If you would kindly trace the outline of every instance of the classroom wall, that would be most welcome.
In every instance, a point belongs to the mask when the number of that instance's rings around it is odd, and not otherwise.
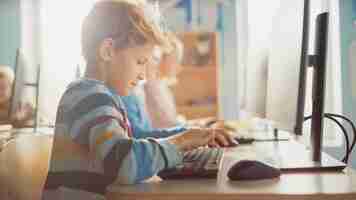
[[[20,0],[1,0],[0,3],[0,64],[6,65],[10,65],[12,68],[15,64],[16,51],[20,44],[20,19],[19,10]]]
[[[36,80],[36,67],[41,63],[40,59],[41,49],[40,47],[42,34],[41,36],[40,4],[40,0],[24,0],[26,1],[21,1],[20,5],[21,29],[22,30],[20,35],[21,39],[21,49],[23,56],[24,64],[27,66],[23,66],[26,68],[28,77],[27,76],[28,81],[32,81],[32,82]]]
[[[240,93],[238,86],[240,82],[239,75],[239,69],[243,66],[239,66],[239,62],[242,58],[239,54],[241,49],[238,49],[239,41],[239,37],[244,34],[241,30],[238,30],[239,25],[236,23],[238,22],[237,18],[241,16],[242,17],[240,13],[237,14],[238,6],[243,5],[237,1],[230,1],[230,3],[226,4],[222,7],[223,11],[222,28],[219,32],[220,38],[220,69],[218,73],[219,99],[219,114],[220,118],[228,120],[238,119],[240,111]]]
[[[356,51],[351,52],[350,50],[356,45],[356,23],[355,25],[356,17],[356,0],[340,0],[340,20],[341,42],[341,63],[342,67],[343,103],[343,114],[348,117],[356,124],[356,84],[355,80],[356,74],[356,58]],[[344,144],[342,147],[334,148],[327,148],[326,151],[331,154],[338,158],[343,157],[345,150]],[[353,168],[356,168],[356,153],[354,152],[352,156],[350,161]]]

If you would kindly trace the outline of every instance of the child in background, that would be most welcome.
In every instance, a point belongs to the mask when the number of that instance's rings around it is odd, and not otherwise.
[[[122,99],[124,103],[128,113],[128,117],[132,127],[134,138],[144,138],[148,137],[161,138],[171,136],[176,134],[188,130],[185,126],[177,124],[168,128],[161,129],[157,128],[153,128],[152,124],[147,112],[147,108],[145,98],[144,84],[148,81],[142,81],[132,92],[129,96],[123,96]],[[162,52],[160,49],[156,48],[154,53],[153,60],[148,65],[151,70],[147,71],[146,76],[147,80],[153,80],[158,78],[158,65],[160,61]]]
[[[173,47],[172,51],[166,54],[164,60],[161,60],[161,53],[163,52],[156,48],[155,61],[148,64],[151,70],[147,73],[149,78],[146,82],[137,86],[129,96],[123,96],[122,99],[128,112],[128,116],[133,132],[133,136],[136,138],[143,138],[150,137],[159,138],[168,137],[180,133],[189,129],[189,127],[199,125],[196,123],[189,124],[179,123],[177,119],[177,115],[175,109],[175,103],[169,87],[168,89],[169,82],[173,80],[180,69],[177,63],[176,58],[181,59],[183,48],[177,38],[171,33],[166,33],[166,35]],[[210,146],[226,146],[235,145],[234,141],[228,133],[222,130],[217,130],[215,135],[216,141],[210,142]],[[159,123],[166,123],[162,126],[157,128],[157,124],[151,123],[153,122],[152,117]],[[158,80],[159,76],[157,76],[157,71],[161,71],[161,77],[165,77],[161,80]],[[147,115],[147,111],[151,111],[151,115]]]
[[[9,120],[9,116],[10,102],[12,91],[12,86],[14,79],[14,73],[12,69],[10,67],[6,66],[0,66],[0,121],[3,122],[8,122]]]
[[[165,128],[185,124],[189,126],[196,126],[205,127],[219,120],[214,117],[202,118],[191,120],[186,121],[184,116],[178,115],[176,108],[176,105],[173,94],[171,90],[171,87],[178,83],[177,76],[181,71],[183,67],[179,64],[182,62],[183,56],[184,47],[182,42],[173,33],[168,33],[168,36],[172,42],[172,46],[174,47],[172,52],[163,54],[163,55],[159,64],[160,79],[154,79],[150,80],[144,85],[144,89],[146,109],[148,113],[149,117],[151,121],[152,127],[157,128]]]
[[[29,102],[25,102],[23,99],[19,99],[17,105],[14,105],[14,110],[9,110],[13,108],[11,108],[11,104],[12,90],[14,82],[15,76],[13,70],[8,66],[0,66],[0,123],[5,124],[9,124],[14,127],[19,128],[32,125],[34,117],[34,107]],[[10,116],[10,112],[12,112]]]
[[[163,54],[160,63],[159,62],[160,79],[153,80],[149,80],[144,86],[145,99],[146,107],[151,123],[154,128],[166,128],[176,126],[182,123],[179,122],[174,99],[171,89],[169,87],[177,83],[177,74],[181,71],[181,67],[179,63],[181,62],[183,54],[183,46],[177,37],[172,34],[167,34],[170,39],[173,47],[173,52]]]

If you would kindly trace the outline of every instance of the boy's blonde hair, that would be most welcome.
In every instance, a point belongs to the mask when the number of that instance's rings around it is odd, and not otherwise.
[[[4,78],[8,80],[10,84],[12,84],[14,80],[15,76],[13,71],[12,68],[11,68],[8,66],[4,65],[0,65],[0,79],[3,79]]]
[[[152,43],[158,46],[165,51],[169,51],[171,49],[171,45],[167,38],[157,24],[153,22],[145,12],[145,6],[148,4],[140,3],[139,4],[137,0],[130,3],[126,0],[103,0],[96,3],[84,21],[82,28],[82,49],[83,55],[89,65],[96,63],[97,52],[98,48],[104,39],[109,38],[113,38],[116,48],[122,49],[146,44],[147,43]],[[139,2],[143,2],[145,1],[139,0]]]

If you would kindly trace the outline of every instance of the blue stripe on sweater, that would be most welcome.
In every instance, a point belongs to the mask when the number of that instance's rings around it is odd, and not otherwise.
[[[155,147],[148,142],[143,143],[142,139],[141,142],[136,142],[138,141],[133,142],[133,146],[132,147],[134,151],[136,159],[137,166],[136,179],[135,183],[136,182],[143,180],[152,176],[153,172],[152,165],[152,157],[155,156],[153,151],[152,151]]]

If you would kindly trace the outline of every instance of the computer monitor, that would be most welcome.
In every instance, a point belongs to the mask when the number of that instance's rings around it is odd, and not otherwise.
[[[276,122],[276,127],[293,132],[297,135],[303,135],[303,125],[305,114],[306,101],[307,77],[308,67],[313,65],[314,56],[308,54],[309,50],[309,35],[311,31],[309,26],[311,13],[310,4],[310,0],[302,0],[298,1],[288,2],[281,1],[280,8],[277,12],[276,17],[273,22],[272,37],[272,42],[270,50],[267,86],[267,94],[266,117]]]
[[[325,12],[318,15],[316,20],[315,55],[314,55],[311,63],[314,69],[313,76],[313,80],[312,111],[311,134],[311,141],[313,160],[316,161],[320,161],[322,153],[323,129],[324,106],[325,96],[326,69],[328,40],[328,36],[329,12]]]
[[[276,11],[272,23],[271,40],[268,57],[267,82],[266,109],[266,118],[274,121],[277,128],[301,134],[304,113],[307,64],[308,53],[310,13],[309,8],[310,3],[309,0],[300,0],[296,1],[280,1],[279,7]]]
[[[297,107],[295,128],[294,130],[296,135],[302,135],[303,131],[303,124],[304,120],[306,81],[308,67],[313,67],[313,77],[312,100],[312,111],[311,134],[312,157],[314,161],[321,161],[322,150],[323,132],[324,101],[325,95],[326,66],[328,39],[328,29],[329,15],[327,12],[319,14],[316,19],[315,38],[315,51],[314,55],[308,55],[309,28],[310,8],[310,0],[304,0],[303,28],[302,45],[299,75]]]
[[[305,99],[306,87],[307,73],[307,69],[309,65],[308,53],[309,41],[309,32],[310,10],[310,1],[308,0],[304,0],[303,19],[302,43],[300,59],[299,78],[298,87],[297,106],[296,115],[295,126],[294,131],[296,135],[302,135],[303,133],[303,127],[305,107]]]

